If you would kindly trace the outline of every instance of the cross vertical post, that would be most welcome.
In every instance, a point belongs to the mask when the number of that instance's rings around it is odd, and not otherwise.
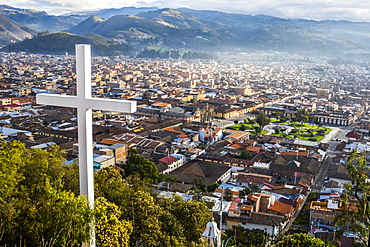
[[[78,44],[76,47],[76,63],[77,85],[77,96],[65,95],[39,94],[36,97],[37,104],[42,104],[63,107],[70,107],[77,108],[78,126],[79,164],[80,194],[87,197],[90,207],[94,208],[93,154],[92,115],[92,109],[107,111],[111,111],[127,113],[132,113],[136,111],[136,101],[106,99],[98,98],[92,98],[91,91],[91,52],[90,45]],[[92,229],[90,243],[84,243],[83,246],[95,247],[95,235]]]
[[[78,135],[79,157],[79,165],[80,187],[80,194],[87,196],[90,207],[94,208],[94,193],[93,170],[93,155],[92,124],[92,109],[79,107],[77,110],[78,118]],[[91,55],[90,46],[82,45],[76,45],[76,64],[77,86],[77,96],[86,99],[91,99]]]

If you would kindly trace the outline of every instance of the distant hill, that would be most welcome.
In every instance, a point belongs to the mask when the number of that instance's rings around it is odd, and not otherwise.
[[[247,48],[250,50],[273,50],[300,53],[327,53],[325,54],[334,53],[342,53],[349,50],[360,49],[365,48],[361,46],[348,41],[339,40],[332,36],[318,32],[314,32],[307,29],[297,27],[282,25],[274,25],[272,26],[264,27],[251,31],[246,35],[240,43],[240,46]]]
[[[221,25],[228,26],[240,31],[241,33],[245,33],[259,28],[268,26],[273,25],[285,25],[292,21],[290,20],[264,15],[255,15],[241,14],[227,13],[218,11],[204,10],[196,10],[185,8],[178,8],[178,10],[191,15],[199,19],[199,20],[211,22]]]
[[[136,15],[138,16],[147,19],[151,20],[156,21],[165,25],[168,25],[175,28],[184,29],[198,29],[204,31],[208,31],[210,28],[204,23],[195,17],[184,12],[182,12],[178,10],[166,8],[165,9],[161,9],[153,11],[143,12],[139,14]]]
[[[36,53],[59,54],[64,54],[67,52],[71,54],[75,54],[75,44],[91,44],[92,50],[92,55],[116,55],[123,54],[127,48],[127,47],[117,44],[116,44],[105,38],[96,34],[90,34],[85,37],[63,32],[46,35],[38,36],[32,39],[27,39],[21,42],[10,44],[1,49],[0,51],[11,52],[27,52]]]
[[[93,15],[97,16],[101,18],[108,19],[114,16],[119,15],[136,15],[142,12],[145,12],[155,10],[159,8],[153,7],[142,7],[138,8],[134,7],[124,7],[122,8],[117,8],[105,9],[97,11],[78,12],[65,14],[63,16],[68,18],[70,17],[82,21],[88,18],[92,15]]]
[[[153,21],[138,17],[129,15],[118,15],[106,20],[102,19],[96,16],[92,16],[78,25],[70,29],[69,32],[81,35],[84,35],[90,33],[94,33],[110,38],[135,36],[139,35],[140,36],[147,34],[148,35],[164,34],[168,31],[168,27],[162,24]]]
[[[37,34],[37,31],[20,24],[0,14],[0,46],[9,44],[10,43],[18,42],[23,40],[26,38],[30,38],[34,35]]]
[[[79,19],[72,17],[58,16],[50,15],[43,11],[40,11],[28,9],[20,9],[5,5],[0,5],[0,14],[1,14],[19,23],[31,28],[35,29],[39,31],[45,31],[47,30],[51,32],[57,32],[69,29],[77,24],[81,21]]]
[[[276,27],[281,26],[296,28],[296,31],[306,29],[306,33],[314,33],[320,36],[326,36],[328,42],[340,49],[351,49],[361,47],[366,47],[368,50],[370,46],[370,22],[360,22],[340,21],[326,20],[320,21],[301,19],[286,19],[263,15],[250,15],[227,13],[218,11],[202,10],[196,10],[185,8],[177,8],[181,11],[194,16],[200,20],[212,22],[228,26],[237,30],[242,34],[246,34],[251,35],[268,28],[274,26]],[[314,41],[306,41],[309,43],[316,43],[318,46],[317,38],[313,34]],[[285,37],[277,37],[278,39],[282,39]],[[285,38],[289,39],[286,35]]]
[[[182,48],[215,50],[230,47],[236,47],[250,51],[257,50],[268,50],[298,52],[308,53],[313,52],[321,52],[332,53],[348,51],[356,49],[364,49],[370,45],[361,43],[357,43],[353,40],[344,40],[330,33],[324,27],[328,25],[324,22],[300,20],[289,20],[262,15],[254,16],[248,15],[230,14],[214,11],[199,11],[184,9],[187,13],[177,10],[166,8],[141,13],[136,16],[114,16],[106,21],[97,17],[91,17],[68,31],[76,34],[84,35],[90,32],[96,33],[105,37],[123,39],[129,44],[135,43],[136,47],[152,45],[178,49]]]
[[[225,36],[221,35],[222,33],[214,30],[201,23],[199,25],[205,27],[201,29],[195,29],[190,27],[184,28],[180,28],[181,25],[176,26],[172,23],[161,21],[155,21],[135,16],[127,15],[118,15],[106,20],[93,16],[82,22],[78,25],[69,30],[69,32],[80,35],[84,35],[88,33],[95,33],[103,36],[109,38],[119,39],[129,44],[135,44],[136,47],[152,45],[160,45],[171,48],[203,48],[213,46],[220,46],[224,42],[228,41],[229,37],[233,35],[233,34]],[[175,20],[179,23],[181,18]]]
[[[179,29],[196,30],[199,32],[203,33],[202,36],[211,36],[215,37],[221,41],[219,42],[227,42],[228,45],[231,40],[235,40],[237,37],[237,31],[230,27],[226,26],[222,24],[217,24],[213,22],[199,20],[199,19],[193,16],[181,11],[173,9],[166,8],[153,11],[143,12],[136,16],[151,20],[156,21],[165,25]]]
[[[96,34],[124,45],[133,49],[136,53],[148,47],[168,50],[175,49],[184,49],[210,51],[284,51],[298,53],[309,53],[330,54],[354,51],[368,53],[370,48],[370,23],[365,22],[333,21],[318,21],[299,19],[286,19],[263,15],[247,15],[205,10],[195,10],[184,8],[175,9],[143,8],[126,7],[119,9],[108,9],[97,11],[72,13],[61,16],[55,16],[49,15],[45,12],[19,9],[0,4],[0,12],[13,20],[18,20],[25,25],[42,30],[58,31],[63,30],[81,36],[85,36],[89,34]],[[12,42],[23,39],[22,38],[12,40]],[[3,41],[6,33],[3,32]],[[95,15],[88,16],[91,12]]]

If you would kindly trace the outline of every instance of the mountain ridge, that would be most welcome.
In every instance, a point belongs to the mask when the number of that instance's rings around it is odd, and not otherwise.
[[[90,12],[95,14],[86,18],[86,12],[68,14],[61,16],[51,16],[45,12],[28,10],[23,12],[26,14],[24,22],[33,20],[33,26],[37,25],[48,20],[51,30],[64,31],[78,35],[83,36],[93,33],[127,46],[131,46],[133,50],[139,51],[148,47],[156,47],[160,49],[183,49],[213,51],[239,50],[246,51],[280,51],[314,53],[323,53],[350,52],[358,50],[369,52],[370,47],[370,23],[366,22],[334,21],[319,21],[300,19],[287,19],[264,15],[246,15],[207,10],[196,10],[185,8],[172,9],[168,8],[159,9],[154,7],[143,8],[125,7],[120,9],[108,9]],[[0,5],[0,13],[5,13],[16,18],[20,18],[22,10],[4,5]],[[127,12],[135,14],[122,14]],[[104,19],[103,15],[109,17]]]
[[[0,45],[1,47],[1,43],[6,44],[12,43],[16,42],[21,41],[27,38],[32,38],[37,32],[37,31],[20,24],[16,22],[1,14],[0,15]]]

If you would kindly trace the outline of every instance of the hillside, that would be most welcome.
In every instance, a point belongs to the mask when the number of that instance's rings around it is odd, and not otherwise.
[[[332,36],[317,32],[314,32],[307,29],[283,25],[272,25],[274,26],[263,27],[250,32],[245,37],[241,42],[241,46],[242,46],[250,50],[274,50],[299,53],[328,53],[326,54],[335,53],[342,53],[348,50],[361,49],[365,48],[348,41],[339,40]]]
[[[204,31],[209,31],[210,29],[207,25],[199,20],[193,16],[183,12],[174,9],[164,8],[166,9],[162,9],[153,11],[143,12],[137,15],[138,16],[147,19],[151,20],[156,21],[165,25],[168,25],[175,28],[184,29],[198,29]]]
[[[13,20],[30,28],[35,29],[39,31],[45,31],[47,30],[51,32],[57,32],[69,29],[77,24],[81,21],[75,17],[70,17],[50,15],[43,11],[40,11],[28,9],[20,9],[5,5],[0,5],[0,14],[1,14]]]
[[[274,26],[283,26],[295,28],[297,30],[301,30],[306,29],[306,32],[314,33],[325,36],[330,40],[329,42],[339,46],[338,49],[351,49],[354,47],[366,47],[368,50],[370,46],[370,22],[360,22],[340,21],[326,20],[320,21],[301,19],[286,19],[263,15],[248,15],[228,13],[218,11],[202,10],[196,10],[185,8],[179,8],[178,10],[189,14],[203,21],[207,21],[228,26],[237,30],[241,33],[250,35],[264,29]],[[318,45],[316,36],[313,41],[307,41],[310,43],[315,43]],[[285,36],[279,36],[278,39],[283,39]]]
[[[69,30],[69,32],[81,35],[84,35],[90,33],[95,33],[104,36],[108,38],[125,37],[132,35],[134,36],[147,34],[148,35],[155,35],[160,33],[164,33],[168,32],[168,27],[162,24],[153,21],[138,17],[134,16],[126,15],[118,15],[106,20],[104,20],[96,16],[92,16],[78,25]]]
[[[363,23],[344,21],[318,21],[299,19],[286,19],[263,15],[247,15],[205,10],[194,10],[185,8],[173,9],[168,8],[158,9],[153,7],[143,8],[126,7],[119,9],[107,9],[99,11],[73,13],[62,16],[53,16],[41,11],[16,9],[5,5],[0,5],[0,12],[15,20],[19,20],[31,27],[36,27],[40,30],[65,30],[70,33],[82,36],[93,33],[133,48],[133,50],[139,51],[148,47],[155,47],[167,49],[185,49],[211,51],[235,50],[240,51],[284,51],[298,53],[323,53],[332,54],[338,52],[348,53],[353,51],[368,52],[370,48],[370,23]],[[14,35],[5,37],[7,33],[2,31],[1,42],[15,42],[31,36]],[[88,13],[96,13],[95,14],[87,18]],[[3,27],[0,31],[7,30]]]
[[[119,15],[106,20],[101,19],[93,16],[82,22],[75,27],[69,30],[69,32],[80,35],[85,35],[88,33],[95,33],[103,36],[109,38],[119,39],[124,42],[130,45],[134,44],[138,48],[150,45],[159,45],[171,48],[203,48],[213,46],[219,46],[233,35],[223,36],[220,32],[207,28],[205,30],[190,28],[180,28],[171,23],[167,23],[150,20],[136,16],[124,15]]]
[[[155,10],[159,8],[153,7],[138,7],[140,8],[132,7],[122,7],[124,8],[120,8],[116,9],[116,8],[105,9],[97,11],[78,12],[65,14],[64,17],[76,19],[77,20],[82,21],[88,18],[92,15],[93,15],[97,16],[101,18],[108,19],[114,16],[119,15],[136,15],[142,12],[145,12]]]
[[[10,44],[1,49],[0,51],[11,52],[16,52],[27,51],[33,53],[43,53],[60,54],[64,54],[67,52],[71,54],[75,54],[75,44],[91,44],[92,50],[92,55],[115,55],[122,54],[125,50],[127,48],[121,45],[115,44],[105,38],[95,34],[89,35],[85,37],[67,33],[62,32],[42,36],[38,36],[32,39],[27,39],[21,42]]]
[[[137,15],[143,18],[152,20],[178,29],[195,30],[201,34],[201,36],[212,36],[217,38],[222,42],[229,42],[237,38],[237,31],[230,27],[228,27],[222,24],[217,24],[213,22],[203,21],[193,16],[178,10],[166,8],[153,11],[144,12]]]
[[[20,24],[0,14],[0,47],[7,44],[16,42],[21,41],[26,38],[30,38],[37,33],[37,31]]]

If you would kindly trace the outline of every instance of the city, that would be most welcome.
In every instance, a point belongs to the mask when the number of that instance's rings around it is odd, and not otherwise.
[[[369,79],[370,75],[369,67],[354,64],[336,65],[324,59],[274,52],[270,53],[240,54],[237,58],[219,54],[223,59],[195,59],[191,60],[130,58],[124,56],[92,57],[92,97],[97,98],[122,99],[136,101],[137,111],[133,113],[124,113],[108,111],[93,111],[93,134],[94,172],[113,167],[124,173],[133,148],[140,157],[155,163],[159,173],[168,177],[155,185],[158,198],[173,198],[177,195],[188,201],[201,199],[212,205],[210,209],[219,229],[226,231],[241,227],[245,229],[259,229],[268,234],[271,240],[292,230],[299,230],[326,241],[336,241],[336,232],[340,230],[333,220],[347,207],[340,202],[346,184],[354,182],[346,167],[347,160],[354,151],[367,155],[370,149]],[[36,104],[36,95],[43,93],[66,95],[76,95],[76,84],[75,55],[47,55],[1,52],[0,57],[0,126],[1,139],[6,142],[16,140],[24,143],[27,148],[47,149],[56,144],[66,152],[66,164],[72,163],[78,158],[77,109]],[[345,246],[350,242],[361,242],[361,237],[349,231],[338,240]],[[353,207],[355,200],[346,202]]]

